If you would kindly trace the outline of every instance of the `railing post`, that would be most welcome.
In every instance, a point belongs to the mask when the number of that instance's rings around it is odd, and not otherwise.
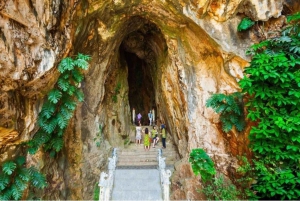
[[[160,148],[158,151],[158,160],[160,175],[161,186],[163,191],[163,199],[164,201],[168,201],[170,200],[169,195],[170,194],[169,189],[170,182],[169,179],[171,175],[171,171],[169,170],[165,170],[166,167],[165,158],[162,157],[162,151]]]
[[[99,201],[109,201],[111,196],[113,185],[114,180],[114,176],[117,160],[117,149],[115,148],[113,149],[112,158],[108,158],[109,162],[108,167],[109,173],[102,172],[100,176],[99,185],[98,185],[100,188]]]
[[[108,191],[106,191],[108,183],[108,174],[104,172],[102,172],[100,176],[99,182],[98,186],[100,187],[99,200],[100,201],[104,201],[106,198],[106,192]]]

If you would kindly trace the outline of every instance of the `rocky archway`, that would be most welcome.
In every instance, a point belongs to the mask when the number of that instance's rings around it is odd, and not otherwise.
[[[113,146],[122,146],[124,138],[130,138],[134,141],[134,134],[131,122],[131,110],[134,106],[137,112],[141,112],[143,116],[143,124],[147,124],[147,113],[153,108],[158,109],[159,104],[157,104],[156,91],[158,88],[158,78],[162,67],[166,58],[166,53],[167,47],[166,42],[159,28],[147,19],[140,17],[132,17],[124,24],[131,25],[123,35],[123,38],[120,38],[118,44],[112,54],[109,63],[105,66],[108,67],[104,83],[104,90],[103,99],[98,108],[99,120],[99,124],[103,124],[105,137]],[[96,88],[86,88],[88,93]],[[103,86],[99,85],[94,87],[100,88]],[[94,93],[89,96],[94,96]]]
[[[201,28],[185,17],[176,13],[172,8],[154,4],[154,9],[150,6],[141,4],[130,8],[130,15],[128,10],[116,13],[112,19],[105,16],[99,16],[95,13],[84,19],[77,25],[81,29],[76,35],[74,52],[80,52],[85,51],[92,56],[91,66],[86,75],[83,89],[86,97],[85,102],[77,115],[75,124],[80,128],[80,137],[82,141],[82,169],[85,176],[80,181],[89,186],[93,186],[95,182],[94,176],[98,175],[105,166],[106,160],[99,160],[99,155],[105,159],[109,153],[111,147],[122,146],[126,137],[135,132],[131,126],[131,114],[130,110],[133,105],[139,105],[138,99],[145,101],[140,104],[141,110],[146,110],[156,104],[157,116],[165,121],[170,135],[183,159],[183,163],[187,163],[189,150],[193,147],[215,147],[215,151],[224,153],[226,148],[218,130],[210,121],[211,113],[205,109],[204,104],[209,95],[226,86],[230,90],[236,88],[235,84],[222,68],[224,64],[222,56],[218,46]],[[137,65],[145,82],[140,90],[131,82],[131,78],[138,79],[133,72],[137,72]],[[103,125],[103,146],[96,147],[94,140],[99,132],[99,125]],[[82,196],[87,199],[91,193],[91,189],[82,190]],[[193,176],[189,169],[186,177],[179,178],[185,180]],[[175,198],[186,199],[182,194]],[[150,94],[154,92],[155,96],[150,98]],[[136,93],[135,90],[139,90],[144,93]],[[71,187],[75,185],[71,183],[67,185]],[[196,179],[194,183],[200,183]],[[184,168],[190,167],[187,164]],[[165,20],[168,15],[168,21]]]

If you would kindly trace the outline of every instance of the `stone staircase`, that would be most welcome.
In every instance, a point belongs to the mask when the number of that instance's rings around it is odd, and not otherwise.
[[[120,169],[127,168],[125,169],[132,168],[136,169],[141,168],[154,168],[158,165],[157,158],[157,149],[152,148],[148,151],[145,151],[143,145],[138,145],[132,144],[131,146],[126,149],[122,149],[117,151],[118,156],[117,169]]]
[[[153,149],[150,145],[150,150],[148,151],[144,150],[143,139],[142,140],[142,144],[138,145],[134,144],[136,143],[131,143],[128,147],[124,148],[123,149],[119,148],[117,154],[118,154],[118,158],[117,169],[128,168],[132,168],[130,167],[137,168],[156,168],[158,164],[157,158],[158,154],[158,149],[162,148],[161,138],[157,145]],[[166,165],[172,167],[177,160],[179,160],[179,157],[173,145],[167,140],[166,145],[167,149],[162,149],[162,156],[166,158],[165,163],[166,161]],[[148,127],[151,131],[151,127],[147,126],[143,126],[143,128]]]
[[[160,140],[154,149],[151,147],[149,151],[144,150],[144,144],[136,145],[135,143],[131,143],[128,147],[121,149],[120,147],[117,152],[118,158],[117,166],[115,171],[114,184],[112,195],[112,200],[162,200],[162,193],[160,181],[160,174],[158,168],[158,149],[162,147]],[[166,164],[168,169],[173,170],[173,165],[179,158],[173,146],[167,141],[167,148],[163,149],[162,153],[163,157],[166,157]]]

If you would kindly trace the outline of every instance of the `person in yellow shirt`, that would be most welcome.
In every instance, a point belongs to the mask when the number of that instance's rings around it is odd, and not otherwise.
[[[150,146],[150,139],[149,132],[148,128],[144,128],[146,129],[143,129],[144,137],[144,148],[147,152],[147,149],[149,152]]]
[[[156,129],[156,126],[153,126],[153,129],[151,131],[152,143],[152,147],[155,148],[155,146],[158,142],[159,141],[158,132]]]
[[[161,148],[166,148],[166,129],[164,124],[162,124],[161,127],[162,142],[163,147]]]

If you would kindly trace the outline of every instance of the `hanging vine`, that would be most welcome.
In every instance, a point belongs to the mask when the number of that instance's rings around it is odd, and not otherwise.
[[[38,117],[38,124],[40,128],[30,141],[25,144],[25,149],[31,154],[35,154],[40,147],[43,147],[45,151],[49,152],[52,157],[62,149],[64,143],[63,140],[63,135],[69,121],[72,117],[78,101],[83,101],[84,97],[82,92],[80,89],[80,84],[83,78],[82,70],[87,70],[90,57],[82,54],[78,54],[75,59],[68,57],[61,61],[58,67],[59,72],[61,73],[53,89],[48,93],[47,98]],[[13,160],[7,161],[2,164],[0,171],[0,200],[9,200],[13,199],[18,200],[24,196],[24,192],[30,185],[36,188],[42,189],[47,186],[46,177],[33,166],[26,168],[26,156],[18,156]]]

